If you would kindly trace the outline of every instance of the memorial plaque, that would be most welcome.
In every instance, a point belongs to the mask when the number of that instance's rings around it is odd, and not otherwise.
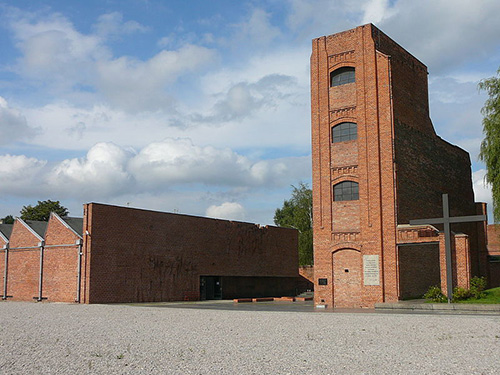
[[[380,275],[379,266],[379,255],[363,255],[363,265],[364,285],[380,285],[380,280],[379,273]]]

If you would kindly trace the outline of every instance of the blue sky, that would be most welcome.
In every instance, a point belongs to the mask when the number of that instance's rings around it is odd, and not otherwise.
[[[483,184],[484,167],[477,158],[482,131],[480,110],[486,97],[477,91],[478,80],[494,75],[500,64],[500,3],[496,0],[473,1],[465,0],[370,0],[170,1],[138,0],[102,1],[0,1],[0,218],[8,214],[18,215],[22,206],[46,199],[60,200],[73,216],[82,216],[82,203],[92,201],[150,209],[271,224],[275,209],[290,195],[290,185],[310,181],[310,131],[309,62],[311,39],[372,22],[428,66],[431,116],[438,135],[471,153],[476,200],[491,203],[490,189]]]

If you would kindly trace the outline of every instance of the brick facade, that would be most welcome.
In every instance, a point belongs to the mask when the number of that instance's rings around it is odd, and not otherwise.
[[[75,243],[82,237],[67,225],[64,220],[52,213],[49,222],[24,221],[18,218],[13,225],[12,232],[8,239],[8,253],[7,262],[5,262],[6,254],[5,249],[0,256],[2,280],[2,296],[6,299],[29,301],[34,300],[46,300],[64,302],[75,302],[77,298],[78,262],[79,247]],[[5,278],[5,264],[7,264],[7,277]]]
[[[427,68],[419,61],[375,27],[370,24],[333,35],[314,39],[311,60],[311,94],[314,238],[315,258],[315,303],[336,307],[373,306],[375,302],[394,301],[417,294],[439,280],[439,274],[444,272],[443,267],[439,272],[439,260],[444,257],[441,237],[421,239],[418,235],[420,229],[399,227],[409,224],[409,220],[442,216],[441,194],[448,192],[452,216],[474,215],[486,207],[475,205],[471,177],[470,161],[468,153],[436,136],[429,114],[427,79]],[[455,282],[466,287],[472,274],[486,274],[484,223],[453,225],[452,230],[465,235],[455,236]],[[333,196],[334,187],[345,180],[359,183],[359,199],[336,201]],[[332,128],[343,122],[357,123],[357,137],[352,141],[332,142]],[[355,68],[355,82],[330,86],[330,74],[345,66]],[[401,231],[413,232],[417,240],[413,246],[404,240],[405,248],[397,246]],[[416,284],[411,281],[419,274],[408,269],[409,262],[414,262],[416,268],[429,270],[426,279]],[[441,286],[445,288],[445,278],[441,277]]]
[[[27,222],[17,219],[12,227],[0,226],[0,272],[2,276],[2,294],[4,299],[94,303],[198,300],[205,298],[278,297],[296,295],[299,286],[297,230],[237,222],[127,208],[92,203],[84,205],[84,218],[61,218],[53,213],[48,222]],[[6,285],[4,276],[6,254],[8,255]],[[40,295],[40,276],[42,281]]]
[[[84,234],[83,261],[85,274],[82,280],[82,301],[86,303],[124,302],[175,301],[190,299],[200,299],[200,280],[202,276],[219,277],[222,285],[222,298],[294,295],[298,273],[297,230],[269,226],[263,227],[254,224],[126,208],[92,203],[84,206]]]

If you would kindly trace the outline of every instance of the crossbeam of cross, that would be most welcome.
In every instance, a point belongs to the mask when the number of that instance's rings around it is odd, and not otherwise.
[[[453,292],[452,256],[451,251],[451,233],[450,224],[457,223],[474,222],[487,221],[487,215],[476,215],[466,216],[450,217],[449,212],[448,194],[442,194],[443,208],[443,218],[438,218],[422,219],[410,220],[410,225],[419,225],[426,224],[430,225],[435,224],[444,224],[445,242],[446,272],[447,286],[447,293],[448,303],[451,303]]]

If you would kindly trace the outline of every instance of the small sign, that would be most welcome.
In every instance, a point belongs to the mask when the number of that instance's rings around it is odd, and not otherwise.
[[[380,285],[379,255],[363,255],[363,265],[364,285]]]
[[[327,285],[327,279],[325,278],[319,278],[318,283],[320,285]]]

